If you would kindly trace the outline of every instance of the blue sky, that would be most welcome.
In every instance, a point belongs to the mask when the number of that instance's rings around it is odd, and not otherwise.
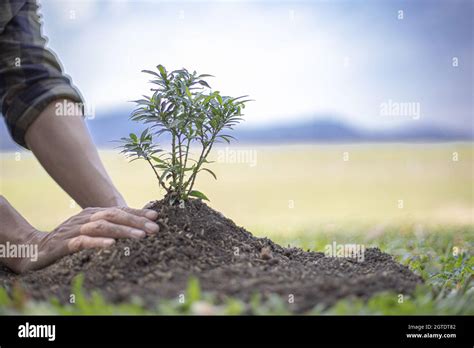
[[[473,128],[473,2],[468,0],[432,1],[314,1],[299,2],[263,1],[197,1],[189,2],[108,0],[104,1],[40,0],[44,21],[43,33],[49,38],[49,45],[59,56],[65,69],[79,88],[88,103],[95,106],[99,116],[104,111],[131,106],[127,101],[148,93],[147,76],[139,70],[154,68],[159,62],[172,69],[184,67],[217,76],[211,80],[212,87],[230,95],[248,94],[255,100],[247,110],[246,123],[251,125],[272,122],[281,122],[308,117],[332,117],[370,128],[398,127],[416,122],[458,129]],[[400,103],[419,103],[420,118],[381,115],[381,104],[389,101]],[[457,57],[458,66],[453,67],[453,57]]]

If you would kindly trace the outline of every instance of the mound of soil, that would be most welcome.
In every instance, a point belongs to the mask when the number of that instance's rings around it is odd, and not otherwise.
[[[87,250],[65,257],[47,268],[19,276],[0,269],[0,282],[10,290],[13,284],[19,284],[32,299],[46,299],[54,295],[66,304],[71,293],[71,282],[76,275],[83,273],[85,291],[99,290],[106,299],[114,303],[127,301],[136,296],[141,298],[148,307],[153,307],[160,298],[177,298],[185,290],[190,276],[198,277],[202,290],[212,292],[219,300],[231,295],[246,301],[257,292],[264,298],[270,294],[279,294],[286,300],[292,294],[295,301],[288,308],[298,313],[310,309],[317,305],[329,306],[339,299],[351,296],[367,298],[380,291],[389,290],[404,294],[412,292],[421,279],[404,266],[394,261],[391,256],[375,248],[366,249],[363,262],[352,258],[326,257],[323,253],[304,251],[298,248],[285,248],[266,238],[257,238],[199,200],[192,200],[183,208],[168,205],[161,201],[154,202],[150,208],[159,212],[160,233],[140,240],[118,240],[111,248],[99,250]]]

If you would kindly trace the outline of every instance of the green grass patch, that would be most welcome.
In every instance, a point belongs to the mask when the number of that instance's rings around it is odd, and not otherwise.
[[[425,283],[419,286],[413,295],[401,297],[395,293],[379,293],[367,301],[352,298],[341,300],[330,308],[316,307],[307,314],[336,314],[340,315],[357,314],[407,315],[424,314],[466,315],[474,313],[474,258],[472,254],[474,227],[440,227],[422,232],[404,227],[387,227],[383,234],[374,238],[361,231],[348,235],[344,230],[315,234],[302,231],[292,235],[297,237],[289,239],[282,236],[275,236],[275,240],[284,245],[288,244],[316,251],[323,251],[325,245],[334,242],[363,244],[367,247],[373,246],[393,255],[398,261],[407,266],[424,279]],[[7,295],[6,291],[0,287],[0,314],[40,314],[85,315],[139,314],[144,315],[209,314],[230,315],[247,314],[266,315],[270,314],[279,315],[290,314],[287,302],[276,295],[264,300],[256,293],[248,304],[234,298],[228,298],[224,302],[216,300],[212,294],[201,291],[198,280],[190,277],[187,289],[183,297],[158,301],[156,308],[152,310],[145,309],[139,298],[128,303],[117,305],[107,303],[97,291],[86,297],[82,290],[82,277],[77,277],[74,283],[75,304],[62,305],[55,299],[45,302],[34,302],[27,299],[19,288],[14,289],[12,296]]]

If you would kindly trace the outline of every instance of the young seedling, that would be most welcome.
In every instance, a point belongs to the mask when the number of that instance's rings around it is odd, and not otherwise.
[[[205,78],[212,76],[206,74],[198,75],[195,71],[191,73],[184,69],[168,72],[163,65],[157,65],[157,71],[142,70],[154,77],[150,82],[155,85],[151,96],[143,96],[144,99],[133,101],[138,105],[130,116],[131,120],[143,123],[149,126],[139,135],[132,133],[127,137],[121,138],[122,146],[122,152],[133,161],[140,158],[146,161],[153,170],[159,184],[166,192],[165,199],[169,200],[170,204],[175,204],[193,197],[208,200],[205,194],[194,189],[197,175],[204,170],[217,179],[216,174],[207,167],[210,162],[207,158],[214,144],[221,141],[229,143],[234,137],[223,132],[230,130],[242,120],[242,110],[248,101],[245,96],[233,98],[228,96],[223,96],[217,91],[213,91]],[[155,141],[167,133],[169,137],[169,150],[162,149]],[[191,150],[197,151],[198,156],[191,154]]]

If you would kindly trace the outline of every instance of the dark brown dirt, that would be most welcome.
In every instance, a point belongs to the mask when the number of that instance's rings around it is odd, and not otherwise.
[[[327,306],[342,298],[353,296],[367,298],[378,292],[388,290],[404,294],[412,292],[421,279],[404,266],[394,261],[391,256],[374,248],[366,249],[363,263],[351,258],[327,257],[318,252],[306,252],[298,248],[284,248],[265,238],[257,238],[199,200],[192,200],[183,208],[170,206],[160,201],[153,204],[152,208],[158,211],[161,230],[158,234],[139,240],[120,240],[109,249],[87,250],[65,257],[56,263],[42,270],[19,276],[0,269],[0,283],[11,290],[13,284],[20,284],[29,296],[35,299],[44,299],[55,296],[64,302],[68,302],[73,278],[80,273],[84,273],[84,287],[86,291],[99,290],[106,299],[113,302],[127,301],[136,296],[141,298],[148,307],[153,307],[160,298],[177,298],[184,290],[190,275],[197,277],[203,290],[211,292],[220,300],[230,295],[248,301],[256,292],[265,297],[270,294],[279,294],[286,301],[291,293],[295,302],[288,307],[297,312],[308,310],[317,305]]]

